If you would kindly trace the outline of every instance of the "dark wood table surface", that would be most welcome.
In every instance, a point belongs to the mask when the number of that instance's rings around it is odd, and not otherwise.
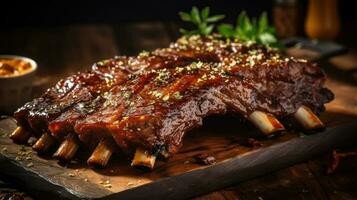
[[[139,23],[124,23],[116,25],[76,25],[71,26],[4,28],[0,28],[0,54],[10,54],[26,56],[32,58],[38,63],[39,67],[35,84],[34,96],[38,95],[46,88],[66,76],[80,70],[87,69],[95,62],[118,55],[134,55],[144,50],[151,50],[161,47],[165,47],[179,36],[176,26],[170,23],[152,22],[141,22]],[[357,156],[344,158],[335,172],[330,175],[325,174],[329,159],[329,153],[304,163],[298,164],[252,180],[237,184],[233,186],[198,197],[197,199],[313,199],[357,199]],[[357,115],[357,89],[356,85],[357,57],[357,50],[351,49],[348,54],[336,57],[324,62],[333,67],[326,70],[329,77],[329,85],[336,85],[339,90],[339,95],[346,96],[349,104],[342,108],[337,107],[333,109],[343,109],[348,110],[353,114]],[[0,181],[0,199],[10,193],[17,191],[28,199],[32,198],[23,193],[10,183]],[[356,151],[357,147],[351,149]]]

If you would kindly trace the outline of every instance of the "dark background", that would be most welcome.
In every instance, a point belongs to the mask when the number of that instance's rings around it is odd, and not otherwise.
[[[0,8],[1,25],[6,26],[41,25],[49,26],[54,25],[82,24],[83,23],[113,23],[133,21],[151,21],[155,20],[166,21],[179,21],[177,13],[180,11],[188,11],[195,5],[201,8],[205,6],[210,6],[212,13],[226,14],[228,20],[233,20],[241,10],[246,10],[252,17],[266,10],[270,13],[274,4],[274,0],[237,0],[233,1],[223,0],[161,0],[163,1],[155,0],[141,1],[137,0],[117,1],[102,1],[98,0],[94,1],[58,1],[53,0],[43,1],[29,1],[10,0],[6,1],[1,1]],[[340,14],[342,21],[357,21],[357,17],[354,4],[354,1],[340,0],[339,5]],[[299,3],[303,10],[306,10],[306,0],[300,0]]]
[[[128,22],[149,21],[155,21],[172,22],[176,23],[181,27],[188,26],[180,21],[177,13],[180,11],[189,11],[193,5],[202,8],[209,5],[212,14],[226,14],[225,22],[234,23],[236,18],[240,11],[246,10],[250,16],[256,16],[267,10],[271,21],[272,19],[272,8],[277,0],[243,0],[190,0],[161,0],[141,1],[137,0],[117,1],[102,1],[98,0],[92,1],[68,1],[64,0],[32,1],[7,0],[0,3],[0,14],[1,24],[0,31],[3,29],[11,29],[17,27],[29,27],[33,28],[37,26],[43,27],[54,26],[60,26],[84,24],[112,24],[116,25]],[[341,21],[341,30],[337,41],[352,47],[357,47],[357,40],[355,36],[357,35],[357,12],[355,9],[355,1],[340,0],[338,8]],[[304,22],[305,13],[307,9],[307,0],[297,0],[301,11],[301,22]],[[300,32],[303,37],[303,29]]]

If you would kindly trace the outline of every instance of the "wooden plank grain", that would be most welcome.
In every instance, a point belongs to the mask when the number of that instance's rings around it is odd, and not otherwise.
[[[203,195],[193,198],[193,200],[238,200],[242,199],[240,194],[239,194],[232,189],[230,188],[226,188],[221,190],[220,190]]]
[[[313,175],[309,170],[306,164],[303,163],[284,169],[278,171],[259,178],[248,181],[233,187],[233,190],[243,199],[252,199],[256,198],[267,199],[278,199],[282,197],[289,197],[289,199],[309,199],[313,200],[317,199],[322,200],[327,198],[326,194],[319,184]]]
[[[332,174],[328,175],[326,173],[327,165],[330,160],[327,156],[315,159],[308,162],[307,165],[314,176],[324,190],[328,197],[328,199],[337,200],[343,199],[348,200],[357,199],[357,157],[345,158],[341,160],[339,166],[336,171]]]
[[[85,167],[85,164],[71,164],[66,168],[59,166],[55,160],[42,159],[31,152],[32,160],[23,159],[16,160],[17,153],[22,149],[20,145],[15,145],[7,138],[0,138],[0,146],[7,147],[6,152],[0,152],[0,168],[2,172],[26,185],[31,192],[39,191],[53,193],[65,198],[91,198],[114,199],[118,198],[127,199],[143,199],[147,198],[162,199],[179,199],[191,197],[201,194],[261,175],[268,173],[315,156],[337,145],[346,145],[357,139],[352,129],[357,127],[353,125],[344,126],[321,133],[302,138],[298,138],[242,153],[234,149],[230,150],[235,156],[222,155],[218,153],[213,155],[217,156],[217,164],[210,166],[200,167],[194,164],[185,164],[180,157],[190,158],[192,150],[187,152],[180,152],[166,163],[159,163],[158,169],[148,173],[139,173],[129,167],[128,163],[112,162],[107,169],[94,171]],[[186,138],[185,148],[192,149],[198,143],[192,138]],[[213,153],[216,149],[209,144],[199,147],[205,151]],[[110,180],[112,188],[105,188],[99,183],[106,180]],[[223,147],[229,145],[237,146],[233,143],[217,145]],[[344,133],[344,138],[339,137],[339,133]],[[310,185],[310,191],[314,190],[314,185]],[[220,155],[227,158],[221,161]],[[301,180],[297,175],[295,180]],[[35,179],[37,184],[31,184]],[[116,172],[110,174],[112,170]],[[34,165],[30,166],[31,161]]]

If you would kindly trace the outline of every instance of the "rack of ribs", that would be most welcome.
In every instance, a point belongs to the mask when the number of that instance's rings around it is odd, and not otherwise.
[[[270,137],[286,129],[282,119],[287,118],[297,120],[305,130],[318,130],[324,128],[323,124],[316,115],[324,111],[324,104],[334,99],[332,92],[324,87],[325,75],[317,65],[304,60],[285,57],[274,49],[256,44],[224,39],[217,36],[192,36],[181,38],[167,48],[159,49],[152,52],[144,52],[135,57],[119,57],[96,63],[90,71],[74,75],[62,80],[40,97],[18,109],[14,114],[19,126],[10,137],[16,142],[26,142],[31,135],[39,138],[34,146],[35,150],[44,152],[57,141],[62,142],[54,156],[62,160],[71,160],[81,144],[94,151],[88,160],[89,165],[105,166],[114,151],[118,150],[129,155],[134,155],[131,165],[153,168],[157,155],[169,157],[175,154],[181,146],[184,135],[191,129],[202,125],[202,120],[210,115],[234,113],[250,121],[259,128],[265,136]]]

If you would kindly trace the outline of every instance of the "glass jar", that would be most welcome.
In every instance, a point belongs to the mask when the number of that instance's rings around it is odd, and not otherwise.
[[[284,38],[296,36],[298,34],[299,22],[299,8],[297,2],[297,0],[275,0],[274,2],[273,13],[273,17],[274,25],[276,29],[277,33],[280,38]]]
[[[340,27],[338,12],[337,4],[337,0],[309,0],[307,16],[305,24],[305,31],[309,38],[313,39],[328,40],[335,39],[339,33]]]

